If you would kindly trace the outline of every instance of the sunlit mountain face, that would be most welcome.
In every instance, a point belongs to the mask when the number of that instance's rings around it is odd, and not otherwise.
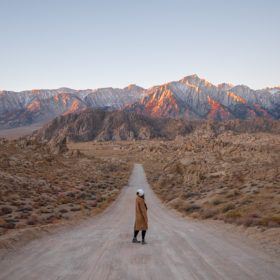
[[[241,119],[251,119],[257,117],[280,119],[280,91],[278,87],[260,90],[253,90],[246,86],[242,85],[235,86],[231,84],[222,83],[224,84],[215,85],[204,79],[199,78],[197,75],[190,75],[178,81],[172,82],[159,86],[153,87],[145,91],[145,96],[141,100],[130,106],[131,110],[135,110],[139,113],[150,115],[154,117],[166,117],[190,119],[205,119],[218,120]]]
[[[75,90],[66,88],[62,88],[54,90],[36,90],[17,92],[4,91],[0,92],[0,128],[8,128],[21,126],[41,122],[45,122],[54,118],[57,116],[81,111],[88,108],[97,108],[109,110],[115,110],[120,109],[141,99],[144,94],[144,89],[134,85],[130,85],[123,89],[105,88],[99,89]]]
[[[145,89],[135,85],[130,85],[122,89],[114,88],[109,88],[78,90],[63,88],[52,90],[34,90],[18,92],[4,91],[0,91],[0,128],[6,128],[17,127],[50,120],[60,115],[65,115],[76,112],[82,111],[88,108],[95,108],[107,110],[126,110],[158,118],[166,117],[171,118],[182,118],[188,120],[199,120],[208,119],[220,121],[234,119],[253,119],[257,117],[262,117],[274,119],[280,119],[280,86],[258,90],[253,90],[244,85],[234,85],[226,83],[215,85],[210,82],[195,75],[190,75],[178,81],[174,81],[161,85]]]

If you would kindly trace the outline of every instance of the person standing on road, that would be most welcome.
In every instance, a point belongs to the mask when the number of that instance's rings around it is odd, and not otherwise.
[[[141,232],[142,230],[142,243],[143,245],[146,244],[145,238],[146,232],[148,228],[148,221],[147,210],[147,206],[145,202],[144,192],[142,189],[138,189],[136,194],[137,194],[136,200],[135,217],[134,232],[134,236],[132,242],[135,243],[139,243],[141,242],[137,240],[137,236],[140,230]]]

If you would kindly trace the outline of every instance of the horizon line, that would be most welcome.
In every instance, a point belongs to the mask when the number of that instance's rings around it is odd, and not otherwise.
[[[132,86],[136,86],[144,89],[145,90],[155,87],[167,84],[174,82],[178,82],[183,79],[188,77],[192,77],[193,76],[205,81],[217,87],[218,86],[224,84],[232,85],[232,87],[241,86],[245,86],[253,90],[263,90],[267,89],[280,88],[280,84],[267,86],[261,88],[257,88],[249,86],[246,84],[242,83],[238,83],[236,84],[231,82],[227,82],[213,83],[206,79],[205,79],[195,73],[183,77],[178,80],[167,81],[162,83],[158,83],[150,86],[148,87],[144,87],[136,83],[128,83],[127,85],[121,86],[106,86],[92,87],[78,88],[65,86],[45,87],[25,89],[20,90],[4,89],[0,89],[0,92],[12,92],[19,93],[27,91],[51,90],[68,89],[78,91],[94,90],[110,88],[115,89],[124,89],[127,87]]]

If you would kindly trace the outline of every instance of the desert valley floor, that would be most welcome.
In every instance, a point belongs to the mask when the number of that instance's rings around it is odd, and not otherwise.
[[[228,132],[215,136],[204,131],[201,135],[199,131],[186,137],[179,137],[172,141],[161,140],[89,142],[42,144],[33,139],[1,140],[0,159],[1,174],[0,213],[0,279],[158,279],[158,275],[163,279],[278,279],[280,274],[279,260],[280,256],[280,198],[279,185],[280,179],[279,134],[267,133],[245,133],[239,134]],[[143,247],[131,243],[134,218],[134,190],[141,187],[145,189],[149,208],[150,226],[147,237],[148,245]]]
[[[255,248],[253,243],[236,234],[227,234],[218,227],[183,218],[176,213],[165,208],[151,190],[146,180],[143,165],[135,164],[130,178],[128,187],[124,188],[116,201],[102,214],[70,229],[61,231],[30,243],[16,252],[12,252],[6,255],[0,264],[0,279],[98,279],[222,279],[279,279],[280,267],[278,260]],[[148,234],[148,244],[144,245],[131,243],[135,190],[140,187],[145,190],[149,209],[149,216],[150,226]]]

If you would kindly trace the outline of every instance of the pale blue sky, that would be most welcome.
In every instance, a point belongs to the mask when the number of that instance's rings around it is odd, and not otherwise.
[[[195,73],[214,83],[229,82],[236,84],[246,84],[254,88],[261,88],[280,84],[280,0],[198,0],[194,1],[182,0],[99,0],[0,0],[0,89],[15,90],[38,88],[56,88],[64,86],[75,88],[93,88],[109,86],[122,87],[132,83],[147,87],[173,80]]]

